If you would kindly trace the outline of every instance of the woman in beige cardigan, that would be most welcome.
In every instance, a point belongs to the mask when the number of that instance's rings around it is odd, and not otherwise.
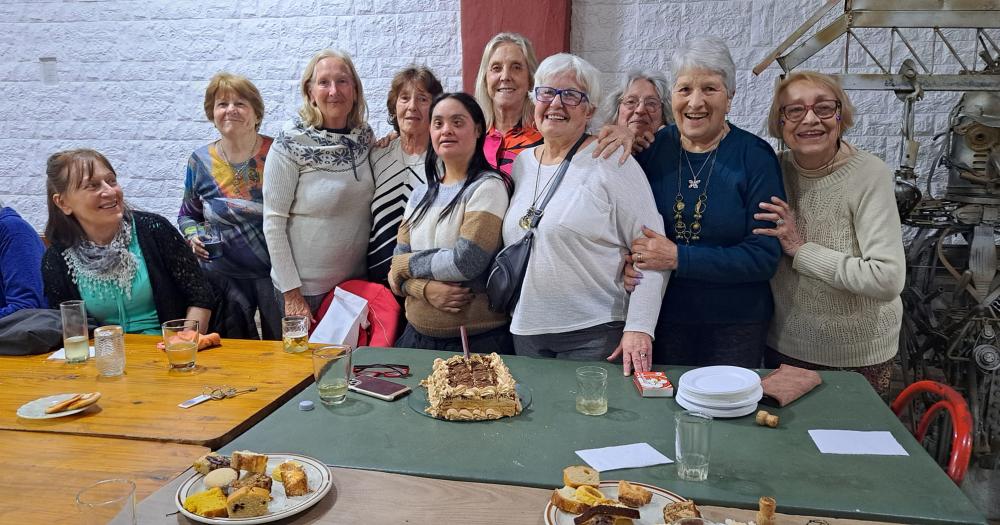
[[[905,282],[905,264],[900,225],[894,198],[893,173],[881,159],[842,140],[843,133],[853,124],[853,107],[837,81],[826,74],[796,71],[776,86],[769,117],[769,132],[788,146],[780,157],[788,203],[776,197],[760,205],[761,211],[755,218],[776,223],[774,228],[754,230],[758,234],[777,237],[785,254],[771,283],[776,308],[769,332],[766,365],[773,368],[782,363],[815,369],[854,370],[864,375],[880,395],[887,395],[893,360],[897,352],[902,310],[900,295]]]

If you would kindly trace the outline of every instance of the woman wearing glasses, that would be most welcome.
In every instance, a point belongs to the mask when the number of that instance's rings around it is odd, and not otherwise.
[[[503,224],[504,243],[510,245],[522,239],[552,184],[556,188],[539,221],[519,301],[512,315],[511,330],[517,355],[585,360],[616,359],[622,355],[625,374],[651,369],[653,333],[669,271],[648,271],[643,286],[628,299],[623,288],[621,273],[631,239],[641,234],[643,224],[660,230],[662,226],[647,180],[636,162],[628,157],[623,165],[613,161],[596,160],[591,156],[598,142],[585,133],[597,107],[592,100],[599,100],[599,73],[592,65],[572,54],[557,54],[543,61],[535,75],[535,119],[545,143],[516,157],[512,174],[516,188]],[[560,165],[574,147],[578,147],[560,183],[554,180]]]
[[[659,212],[669,218],[670,225],[666,232],[649,227],[632,244],[632,260],[644,276],[651,270],[674,270],[674,275],[665,296],[656,331],[655,362],[699,366],[724,364],[758,368],[762,359],[766,335],[773,308],[769,283],[782,252],[777,239],[752,233],[755,228],[766,228],[773,224],[753,217],[759,203],[783,194],[778,163],[770,144],[726,121],[735,91],[735,66],[725,42],[714,38],[692,38],[674,51],[671,62],[671,106],[675,124],[658,131],[652,145],[635,157],[648,176]],[[648,284],[644,280],[635,287],[635,294]]]
[[[768,336],[766,366],[775,367],[782,363],[817,369],[853,370],[862,373],[882,396],[888,392],[893,359],[897,351],[902,309],[900,296],[905,280],[904,254],[895,200],[892,170],[881,160],[841,139],[853,122],[853,106],[836,80],[828,75],[812,72],[793,72],[776,87],[767,125],[771,135],[782,140],[788,148],[780,157],[787,201],[774,197],[761,204],[757,219],[774,222],[774,228],[761,228],[754,232],[779,239],[784,254],[771,284],[775,299],[775,313]]]
[[[627,77],[622,87],[611,94],[608,98],[607,106],[609,115],[605,123],[628,129],[636,138],[632,148],[633,153],[637,153],[649,146],[656,131],[671,122],[669,107],[665,102],[664,97],[669,94],[669,86],[665,77],[659,73],[643,71],[633,71]]]

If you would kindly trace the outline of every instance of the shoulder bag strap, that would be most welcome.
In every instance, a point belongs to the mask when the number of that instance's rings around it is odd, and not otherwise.
[[[573,157],[581,145],[587,138],[590,134],[584,133],[568,152],[559,166],[556,173],[552,184],[546,195],[541,203],[539,208],[532,218],[530,229],[536,228],[544,212],[545,207],[554,194],[565,174]]]

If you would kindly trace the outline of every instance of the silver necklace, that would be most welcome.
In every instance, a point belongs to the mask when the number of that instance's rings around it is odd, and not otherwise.
[[[532,203],[526,211],[524,215],[519,219],[519,226],[526,230],[530,229],[532,223],[535,217],[541,217],[543,210],[538,210],[537,206],[540,195],[544,195],[545,191],[555,178],[555,173],[551,175],[545,185],[542,188],[540,193],[538,189],[539,178],[545,151],[543,146],[536,171],[536,177],[534,183]]]

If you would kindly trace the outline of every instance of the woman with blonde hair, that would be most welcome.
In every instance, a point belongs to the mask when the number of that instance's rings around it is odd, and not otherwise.
[[[265,161],[273,139],[258,133],[265,110],[260,92],[250,79],[221,71],[210,80],[204,96],[204,113],[220,134],[220,138],[195,150],[187,162],[184,194],[177,222],[193,253],[198,257],[205,272],[239,308],[232,309],[231,314],[239,317],[239,322],[233,323],[227,331],[229,337],[258,338],[254,315],[259,312],[263,339],[280,340],[280,312],[270,276],[271,267],[263,227],[263,176]],[[199,223],[208,223],[214,231],[213,236],[222,241],[214,245],[212,254],[207,251]]]
[[[902,307],[900,295],[905,283],[905,259],[895,199],[893,173],[881,159],[844,141],[842,136],[853,125],[853,105],[836,79],[824,74],[805,71],[792,73],[776,86],[767,125],[771,135],[782,140],[788,149],[779,156],[788,201],[776,196],[760,204],[761,211],[754,218],[775,223],[773,228],[757,228],[754,233],[779,239],[783,254],[771,283],[776,305],[768,336],[765,365],[772,368],[784,363],[815,369],[855,370],[865,376],[879,394],[887,395],[901,325]]]
[[[349,56],[341,51],[325,50],[313,56],[303,71],[300,88],[303,101],[298,117],[288,122],[275,140],[265,166],[264,179],[264,230],[272,265],[271,277],[283,303],[284,315],[301,315],[312,318],[326,294],[342,281],[366,276],[366,258],[371,222],[371,204],[374,188],[369,156],[373,143],[373,133],[367,122],[367,107],[360,79]]]

